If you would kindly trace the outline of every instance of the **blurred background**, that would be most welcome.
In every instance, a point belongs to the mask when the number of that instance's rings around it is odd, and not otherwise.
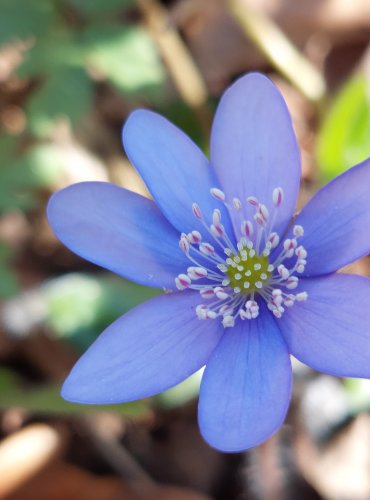
[[[276,436],[252,451],[231,455],[220,454],[203,443],[196,424],[196,401],[200,377],[198,373],[179,386],[153,399],[110,407],[86,407],[65,403],[59,396],[60,384],[78,357],[110,321],[158,292],[134,285],[74,256],[55,239],[44,216],[47,200],[55,190],[75,182],[89,180],[111,181],[146,195],[146,189],[124,156],[120,141],[121,126],[131,110],[141,106],[157,110],[179,125],[207,152],[211,119],[221,93],[235,78],[250,70],[265,71],[282,90],[291,112],[302,153],[302,205],[322,184],[370,155],[370,2],[366,0],[136,0],[0,0],[0,498],[11,500],[52,500],[245,499],[268,500],[313,499],[370,500],[370,383],[363,380],[341,380],[315,373],[296,362],[293,402],[285,425]],[[370,261],[366,257],[343,271],[370,276]]]

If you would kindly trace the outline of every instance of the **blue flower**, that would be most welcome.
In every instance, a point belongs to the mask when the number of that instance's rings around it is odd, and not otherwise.
[[[151,396],[178,383],[206,364],[199,399],[199,425],[204,439],[214,447],[224,451],[240,451],[259,444],[277,430],[284,420],[290,400],[292,376],[290,354],[319,371],[339,376],[370,377],[370,281],[364,277],[334,273],[338,269],[370,252],[370,160],[352,168],[319,191],[292,222],[300,183],[300,157],[289,114],[285,102],[273,84],[261,74],[250,74],[240,79],[229,88],[221,99],[212,129],[209,161],[191,140],[163,117],[146,110],[134,111],[123,128],[123,142],[127,155],[144,180],[155,202],[112,184],[95,182],[75,184],[55,194],[48,205],[49,222],[59,239],[80,256],[138,283],[166,289],[167,293],[138,306],[109,326],[75,365],[61,391],[65,399],[82,403],[117,403]]]

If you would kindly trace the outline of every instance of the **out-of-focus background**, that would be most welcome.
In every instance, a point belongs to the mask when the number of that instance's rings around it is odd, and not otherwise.
[[[76,257],[55,239],[45,219],[45,205],[53,191],[75,182],[89,180],[111,181],[144,194],[146,189],[125,158],[120,142],[120,129],[130,111],[140,106],[158,110],[180,126],[207,152],[210,123],[220,94],[238,76],[250,70],[264,71],[276,82],[288,102],[302,151],[302,186],[300,204],[306,201],[320,185],[370,155],[370,2],[366,0],[167,0],[0,0],[0,498],[11,500],[147,500],[151,499],[362,500],[370,499],[370,383],[362,380],[341,380],[315,373],[296,363],[293,402],[285,425],[274,438],[250,452],[225,456],[203,443],[196,425],[196,400],[200,375],[153,399],[110,407],[86,407],[65,403],[59,396],[60,384],[75,361],[105,326],[127,310],[158,292],[134,285]],[[370,276],[368,257],[344,270]]]

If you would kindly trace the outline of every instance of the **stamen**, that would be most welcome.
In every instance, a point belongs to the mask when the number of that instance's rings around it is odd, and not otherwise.
[[[220,201],[225,201],[225,197],[226,199],[224,192],[217,188],[211,188],[211,190],[210,191],[213,197]]]
[[[193,203],[192,206],[192,211],[195,217],[199,219],[202,219],[202,213],[200,208],[198,204],[197,203]]]
[[[277,207],[281,205],[283,201],[283,189],[280,187],[273,189],[273,193],[272,197],[275,207]]]
[[[307,300],[308,296],[304,291],[295,294],[290,292],[299,285],[299,275],[303,273],[307,264],[307,252],[302,245],[298,245],[297,240],[305,234],[301,225],[293,225],[292,238],[287,238],[280,242],[279,234],[273,231],[278,211],[283,202],[283,189],[279,187],[273,190],[272,197],[273,206],[271,211],[254,196],[247,197],[247,203],[253,207],[255,212],[251,220],[243,220],[241,211],[242,203],[239,198],[232,198],[232,204],[227,203],[224,191],[214,187],[210,191],[212,196],[222,202],[229,211],[236,210],[240,228],[239,234],[229,235],[221,221],[221,211],[217,208],[212,211],[212,224],[207,224],[197,203],[192,204],[193,215],[200,220],[210,237],[214,239],[211,243],[204,241],[201,233],[197,230],[180,234],[179,247],[193,264],[187,268],[187,273],[181,273],[175,279],[175,285],[179,290],[192,289],[198,291],[201,298],[207,301],[207,305],[199,304],[194,311],[200,320],[213,320],[217,318],[225,328],[232,328],[238,320],[252,320],[259,315],[259,301],[264,299],[268,308],[276,318],[280,318],[287,308],[294,306],[295,302]],[[281,248],[277,255],[271,251],[276,248]],[[293,256],[297,259],[292,263]],[[269,261],[274,255],[274,261]]]
[[[233,205],[236,210],[240,210],[242,208],[242,204],[240,200],[237,198],[233,198]]]
[[[177,287],[179,290],[183,290],[187,288],[191,285],[191,280],[188,276],[184,274],[180,274],[179,276],[175,278],[175,282]]]
[[[201,242],[202,238],[201,234],[198,231],[194,230],[192,232],[187,235],[188,242],[189,242],[192,244],[197,244]]]
[[[192,267],[194,266],[187,268],[188,275],[192,280],[196,280],[207,277],[208,273],[207,269],[206,269],[202,267]]]

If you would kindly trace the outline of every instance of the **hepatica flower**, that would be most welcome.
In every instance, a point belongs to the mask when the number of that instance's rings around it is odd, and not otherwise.
[[[319,371],[339,376],[370,377],[370,281],[363,277],[334,273],[340,268],[370,252],[370,160],[357,165],[321,189],[294,219],[294,214],[300,182],[300,156],[286,104],[275,86],[261,74],[250,74],[240,79],[227,90],[220,102],[212,129],[209,161],[190,139],[164,118],[150,111],[138,110],[131,114],[123,128],[123,142],[127,155],[146,183],[154,202],[110,183],[89,182],[72,185],[53,195],[48,206],[49,221],[59,239],[80,256],[138,283],[166,289],[166,293],[138,306],[109,326],[75,365],[62,389],[63,398],[80,403],[116,403],[152,396],[178,383],[205,365],[199,396],[199,425],[203,436],[212,446],[224,451],[239,451],[259,444],[277,430],[284,420],[290,400],[292,376],[290,354]]]

